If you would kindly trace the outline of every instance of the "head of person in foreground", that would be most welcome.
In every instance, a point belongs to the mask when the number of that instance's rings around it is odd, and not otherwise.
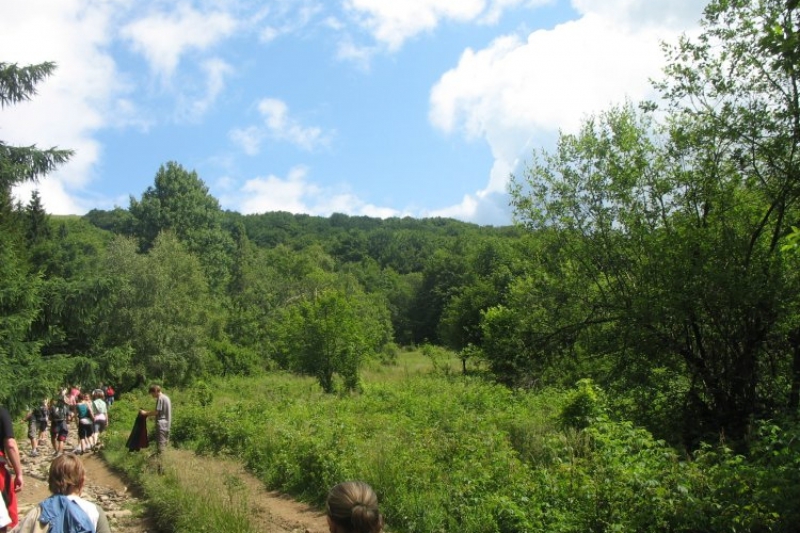
[[[358,481],[347,481],[334,486],[329,492],[326,503],[328,525],[331,533],[379,533],[383,530],[384,520],[378,508],[378,500],[376,494],[368,484]]]
[[[61,455],[53,459],[49,469],[48,486],[51,493],[54,494],[67,496],[75,494],[79,496],[84,486],[85,478],[85,471],[82,463],[76,455],[70,453]]]

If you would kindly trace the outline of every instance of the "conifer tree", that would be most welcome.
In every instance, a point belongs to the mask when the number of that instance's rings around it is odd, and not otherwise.
[[[31,326],[40,312],[42,303],[39,278],[26,262],[24,227],[19,221],[11,196],[12,186],[29,181],[35,181],[68,160],[73,151],[54,148],[42,150],[34,146],[12,146],[0,139],[0,367],[3,371],[0,381],[0,399],[14,411],[23,405],[31,397],[41,397],[44,391],[40,390],[46,380],[40,373],[38,383],[32,383],[29,377],[38,373],[31,371],[32,367],[40,364],[39,351],[44,339],[31,338]],[[21,67],[17,65],[0,62],[0,108],[28,100],[36,94],[36,85],[54,72],[55,64],[50,62]]]
[[[8,195],[12,186],[27,181],[34,181],[50,172],[69,159],[73,152],[53,147],[45,150],[39,149],[34,145],[25,147],[11,146],[0,140],[0,189],[4,195]],[[36,93],[36,85],[53,73],[56,64],[49,62],[21,67],[16,64],[0,63],[0,108],[31,99]]]

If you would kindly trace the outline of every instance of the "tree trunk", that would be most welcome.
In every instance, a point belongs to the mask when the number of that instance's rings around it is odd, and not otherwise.
[[[790,344],[792,348],[793,360],[792,369],[791,386],[788,404],[788,411],[794,417],[797,413],[798,407],[800,404],[800,329],[794,329],[789,333],[788,338]]]

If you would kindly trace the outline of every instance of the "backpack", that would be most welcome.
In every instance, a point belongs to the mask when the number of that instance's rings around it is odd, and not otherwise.
[[[33,417],[38,421],[46,421],[48,418],[47,408],[43,404],[33,410]]]
[[[68,410],[67,406],[62,404],[63,405],[57,405],[52,408],[52,419],[57,422],[66,420],[68,416]]]
[[[107,406],[104,400],[100,398],[98,398],[92,401],[93,409],[95,413],[95,417],[101,414],[105,415],[107,411]]]

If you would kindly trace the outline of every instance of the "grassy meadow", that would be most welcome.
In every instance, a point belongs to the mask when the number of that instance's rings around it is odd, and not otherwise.
[[[321,506],[329,487],[343,480],[360,479],[370,483],[378,493],[390,532],[477,532],[792,531],[798,514],[781,507],[798,495],[797,444],[775,425],[765,427],[764,452],[747,459],[721,447],[707,448],[688,459],[643,430],[607,415],[601,394],[586,383],[572,391],[517,392],[460,374],[461,361],[438,353],[403,352],[393,366],[375,364],[364,372],[362,392],[340,395],[323,394],[314,379],[281,374],[208,382],[187,390],[168,390],[174,406],[173,442],[198,453],[235,457],[270,487]],[[145,455],[119,452],[127,435],[117,432],[107,454],[111,462],[141,481],[158,514],[185,525],[174,531],[208,531],[227,523],[226,531],[247,531],[246,509],[224,506],[224,487],[204,487],[205,496],[196,482],[184,487],[176,475],[140,476],[152,470]],[[137,406],[152,402],[145,394],[126,396],[112,408],[121,427],[130,427]],[[179,520],[174,513],[190,513]]]

